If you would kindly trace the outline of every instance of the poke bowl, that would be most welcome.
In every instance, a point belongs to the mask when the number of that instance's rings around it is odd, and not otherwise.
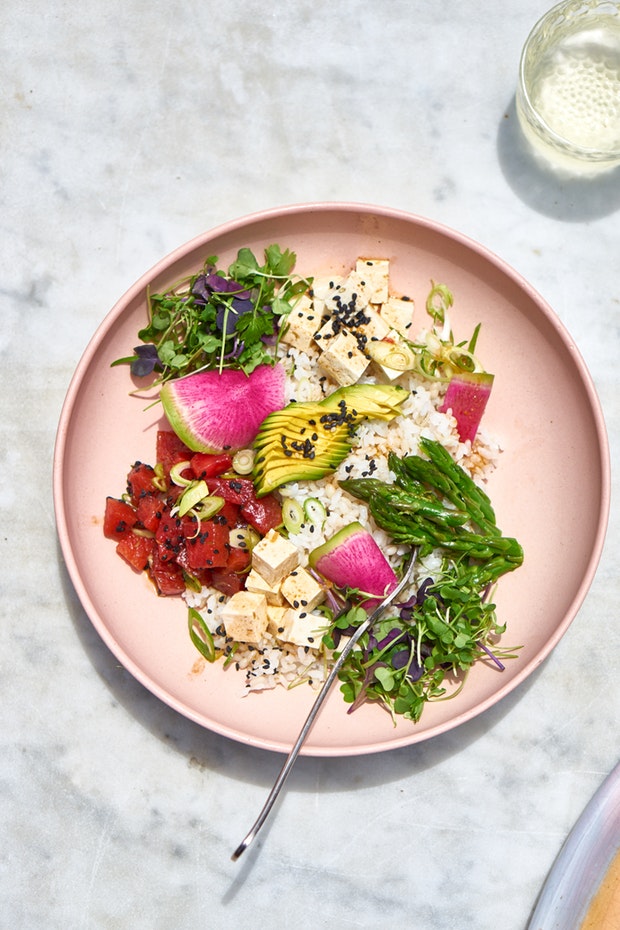
[[[320,203],[282,207],[228,222],[181,246],[139,279],[104,318],[76,368],[60,418],[54,461],[54,493],[59,538],[69,575],[88,617],[105,643],[126,669],[158,698],[197,723],[232,739],[280,752],[289,750],[316,694],[321,674],[249,688],[247,650],[238,651],[232,660],[208,661],[188,629],[188,610],[218,612],[229,595],[193,590],[185,598],[158,594],[148,573],[132,570],[103,531],[107,497],[122,496],[130,463],[154,463],[158,434],[171,430],[172,406],[162,410],[157,379],[132,378],[128,365],[114,364],[132,353],[149,320],[150,299],[205,269],[231,268],[245,249],[261,261],[271,246],[294,253],[294,273],[316,300],[327,298],[320,288],[346,287],[362,261],[389,268],[389,296],[410,305],[404,340],[414,345],[438,323],[428,316],[438,292],[449,302],[449,327],[463,352],[472,347],[493,381],[476,439],[461,440],[451,408],[445,408],[445,379],[430,379],[371,360],[354,383],[382,383],[393,393],[399,386],[408,396],[389,423],[354,422],[344,456],[323,476],[303,474],[266,490],[282,503],[295,498],[317,502],[321,510],[320,537],[308,537],[310,519],[296,532],[279,524],[280,535],[303,553],[288,573],[313,567],[311,553],[349,524],[370,525],[378,547],[396,570],[406,546],[370,519],[364,501],[342,489],[348,479],[389,481],[388,456],[418,455],[421,441],[438,441],[485,491],[504,539],[518,540],[523,559],[493,586],[498,652],[511,656],[502,662],[490,652],[475,662],[447,699],[428,700],[418,720],[391,713],[378,701],[362,701],[353,709],[334,688],[302,750],[315,756],[342,756],[387,750],[425,740],[475,717],[515,689],[544,661],[576,616],[594,576],[603,545],[609,506],[609,456],[604,422],[592,379],[578,350],[556,314],[522,277],[486,248],[433,221],[400,211],[366,204]],[[295,329],[291,313],[287,336],[277,341],[277,363],[285,368],[284,405],[325,402],[354,379],[342,355],[340,375],[330,367],[325,347]],[[433,568],[431,553],[418,578]],[[364,306],[382,309],[377,297]],[[253,401],[245,396],[251,421]],[[390,333],[399,322],[390,317]]]

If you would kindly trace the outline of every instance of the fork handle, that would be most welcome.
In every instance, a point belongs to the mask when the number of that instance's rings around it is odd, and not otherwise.
[[[410,554],[401,580],[395,589],[389,594],[354,632],[339,655],[321,689],[297,737],[257,819],[245,837],[230,857],[235,862],[252,842],[267,818],[279,793],[289,774],[305,741],[311,727],[339,672],[351,651],[360,638],[376,621],[386,607],[394,600],[407,584],[416,556],[415,548]]]

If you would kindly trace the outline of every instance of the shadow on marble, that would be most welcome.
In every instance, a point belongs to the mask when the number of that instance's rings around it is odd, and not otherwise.
[[[518,197],[530,207],[539,213],[558,220],[572,222],[581,222],[612,214],[620,207],[620,167],[616,168],[592,178],[580,178],[557,174],[535,155],[520,130],[513,97],[500,122],[497,135],[497,151],[500,166],[508,183]]]
[[[174,710],[149,691],[122,666],[98,634],[83,608],[74,589],[58,546],[60,576],[68,612],[80,642],[95,671],[111,693],[114,702],[123,707],[146,730],[187,759],[189,767],[212,771],[243,782],[270,788],[283,763],[283,754],[243,744],[206,729]],[[385,784],[432,768],[465,749],[495,727],[521,699],[540,673],[539,668],[522,684],[497,704],[475,718],[450,731],[418,744],[390,750],[388,766],[385,752],[352,757],[300,757],[287,783],[297,791],[315,793],[318,774],[325,789],[334,792]]]

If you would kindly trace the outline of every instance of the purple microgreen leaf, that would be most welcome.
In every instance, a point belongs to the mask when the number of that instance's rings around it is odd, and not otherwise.
[[[162,364],[159,357],[156,346],[152,344],[147,344],[134,347],[135,357],[130,366],[131,372],[135,377],[144,377],[152,373],[156,368],[162,370]]]

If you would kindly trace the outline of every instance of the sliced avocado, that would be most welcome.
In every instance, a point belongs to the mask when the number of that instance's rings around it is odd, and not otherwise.
[[[315,469],[305,463],[298,460],[295,462],[291,462],[269,469],[262,479],[255,479],[258,497],[262,497],[286,483],[297,481],[307,481],[318,480],[333,472],[338,467],[339,461],[334,463],[331,467],[319,467]]]
[[[321,403],[331,409],[336,408],[343,398],[348,406],[369,417],[392,419],[393,411],[400,413],[400,406],[409,394],[406,389],[398,385],[391,385],[364,383],[340,388],[324,399]]]
[[[334,471],[351,450],[357,425],[365,418],[392,419],[400,413],[399,405],[409,393],[399,386],[364,384],[341,388],[319,402],[294,402],[268,416],[262,423],[253,445],[256,453],[253,474],[257,495],[262,497],[288,481],[316,480]]]

